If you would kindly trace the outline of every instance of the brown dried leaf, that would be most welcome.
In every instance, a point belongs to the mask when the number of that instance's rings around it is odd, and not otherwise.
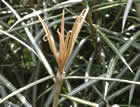
[[[87,8],[87,9],[82,11],[80,15],[76,20],[73,26],[72,31],[71,37],[69,42],[68,49],[66,55],[66,57],[64,63],[66,64],[71,54],[74,47],[75,42],[77,38],[82,26],[86,16],[88,12],[89,8]]]
[[[51,35],[50,34],[50,33],[46,24],[39,15],[37,15],[45,31],[46,35],[44,36],[47,36],[51,50],[53,53],[56,59],[57,63],[60,63],[58,61],[58,57],[57,52],[54,41]]]
[[[69,39],[71,32],[70,30],[67,34],[65,41],[65,52],[67,52],[68,47]]]
[[[57,32],[59,36],[59,64],[63,64],[65,51],[64,52],[65,48],[64,50],[65,47],[64,38],[60,32],[59,31],[58,29]]]
[[[64,10],[63,10],[61,23],[61,34],[63,37],[64,39]]]

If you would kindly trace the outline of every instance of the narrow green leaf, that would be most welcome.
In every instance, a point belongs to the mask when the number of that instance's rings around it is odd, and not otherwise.
[[[129,92],[129,101],[128,103],[130,106],[134,95],[134,93],[136,86],[135,84],[132,84],[131,88]],[[140,76],[140,69],[138,69],[139,71],[137,71],[137,72],[133,80],[133,81],[137,81],[138,80]]]
[[[98,30],[97,31],[100,35],[110,47],[120,58],[124,64],[128,67],[131,72],[134,73],[130,66],[129,66],[127,62],[120,52],[111,41],[111,39],[110,41],[108,37],[107,39],[107,35],[106,37],[104,33],[100,31],[98,27],[94,27]]]
[[[140,82],[133,81],[122,79],[111,78],[101,77],[91,77],[77,76],[68,76],[63,79],[84,79],[97,80],[109,81],[113,81],[114,83],[114,81],[119,82],[133,84],[140,85]],[[81,88],[81,87],[80,86],[80,88]]]
[[[11,38],[15,40],[30,50],[38,57],[39,57],[38,53],[36,53],[36,51],[34,49],[24,42],[16,37],[16,36],[10,34],[2,30],[0,30],[0,33],[4,34]]]
[[[44,77],[38,80],[36,80],[36,81],[26,85],[25,86],[20,88],[16,90],[14,89],[12,93],[5,97],[1,99],[0,100],[0,104],[4,102],[10,98],[28,89],[36,85],[48,80],[49,79],[51,79],[55,76],[46,76],[48,77]],[[9,85],[8,84],[8,86],[9,86]],[[25,102],[25,99],[24,100]],[[28,107],[29,107],[29,106],[28,105]]]
[[[123,18],[122,28],[122,32],[123,32],[127,18],[129,12],[131,8],[133,1],[134,0],[128,0],[127,5],[125,9],[124,15]]]
[[[60,95],[64,97],[65,97],[73,101],[83,104],[94,107],[99,107],[99,105],[95,103],[90,102],[79,98],[75,97],[62,94]]]

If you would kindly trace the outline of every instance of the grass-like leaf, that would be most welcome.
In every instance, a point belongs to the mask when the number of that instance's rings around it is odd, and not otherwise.
[[[133,98],[136,85],[134,84],[133,83],[129,92],[129,99],[128,103],[130,106]],[[140,70],[139,68],[133,80],[136,81],[139,79],[140,74]]]
[[[123,32],[127,18],[129,12],[131,8],[133,1],[134,0],[128,0],[125,10],[123,18],[122,28],[122,32]]]
[[[39,57],[35,50],[27,44],[16,37],[2,30],[0,30],[0,33],[4,34],[13,39],[20,43],[33,52],[35,55]]]
[[[99,107],[99,104],[98,104],[84,100],[79,98],[67,95],[61,94],[61,96],[65,97],[73,101],[86,105],[94,107]]]
[[[12,97],[19,94],[20,92],[24,92],[23,91],[28,89],[32,87],[45,81],[54,77],[55,76],[49,76],[42,78],[25,86],[21,88],[16,90],[14,88],[14,91],[12,93],[0,100],[0,104]],[[25,100],[25,98],[23,102],[24,104]],[[7,85],[9,85],[8,83]],[[21,101],[22,101],[22,100],[21,99]]]
[[[111,41],[112,40],[108,40],[110,39],[102,32],[101,32],[97,26],[93,26],[95,27],[97,31],[100,35],[105,41],[109,46],[110,47],[111,47],[114,52],[119,56],[122,61],[129,69],[132,73],[134,73],[130,66],[129,66],[127,62],[120,52],[119,51]]]

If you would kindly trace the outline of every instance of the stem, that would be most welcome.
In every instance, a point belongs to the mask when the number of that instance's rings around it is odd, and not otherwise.
[[[62,83],[63,85],[63,80],[65,76],[65,73],[63,72],[57,72],[56,79],[55,92],[53,104],[53,107],[57,107],[58,105],[59,96],[61,91]]]
[[[92,41],[94,49],[96,49],[96,37],[94,28],[92,24],[93,24],[92,15],[92,11],[93,10],[89,9],[88,16],[87,15],[87,20],[90,26],[91,33],[91,37],[93,41],[93,43]]]

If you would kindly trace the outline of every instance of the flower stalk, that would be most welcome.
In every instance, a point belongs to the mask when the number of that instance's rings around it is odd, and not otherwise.
[[[71,31],[67,32],[67,35],[65,39],[63,38],[65,37],[64,30],[64,10],[62,14],[61,27],[61,33],[58,28],[57,32],[59,37],[59,55],[56,48],[55,43],[50,33],[46,24],[38,14],[38,17],[44,29],[46,34],[43,38],[44,41],[48,40],[50,47],[50,48],[52,52],[55,57],[56,61],[58,65],[58,71],[56,77],[55,89],[55,93],[53,103],[53,107],[57,107],[58,105],[59,95],[61,91],[62,83],[63,85],[63,80],[65,76],[65,74],[64,70],[65,66],[69,59],[73,50],[75,43],[76,39],[77,40],[79,32],[80,32],[81,28],[86,17],[89,9],[88,7],[82,11],[80,15],[79,15],[74,23]]]

